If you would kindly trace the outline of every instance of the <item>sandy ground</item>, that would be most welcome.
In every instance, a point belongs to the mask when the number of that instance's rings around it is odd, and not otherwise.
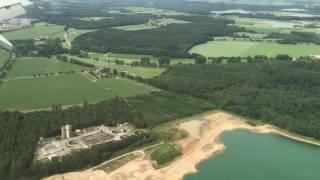
[[[58,175],[47,178],[45,180],[125,180],[178,180],[183,178],[187,174],[196,172],[196,165],[202,161],[220,153],[226,148],[219,140],[219,136],[224,132],[236,129],[247,129],[259,133],[273,133],[276,131],[273,127],[268,125],[255,127],[249,125],[243,120],[230,114],[223,112],[218,112],[207,115],[203,117],[195,118],[191,121],[180,124],[180,128],[188,132],[191,135],[176,142],[182,148],[183,155],[170,165],[161,169],[154,169],[151,161],[144,156],[130,162],[108,174],[101,170],[88,170],[80,172],[75,172]]]

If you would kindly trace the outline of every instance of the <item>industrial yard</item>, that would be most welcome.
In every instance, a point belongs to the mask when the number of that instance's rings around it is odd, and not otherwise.
[[[74,150],[85,149],[97,145],[113,141],[119,141],[126,137],[130,136],[134,133],[132,129],[129,125],[125,124],[119,125],[115,127],[103,126],[105,125],[98,126],[94,126],[82,129],[78,129],[72,132],[72,126],[67,124],[67,125],[61,127],[61,136],[54,137],[50,138],[40,138],[35,153],[35,161],[42,160],[50,160],[55,157],[63,156],[70,153]]]

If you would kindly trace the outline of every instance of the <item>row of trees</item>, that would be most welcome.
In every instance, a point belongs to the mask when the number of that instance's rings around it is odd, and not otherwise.
[[[320,139],[320,123],[319,119],[320,113],[318,109],[320,108],[320,82],[318,74],[319,70],[320,62],[316,62],[300,61],[296,62],[288,61],[265,61],[267,62],[242,64],[236,63],[224,65],[220,64],[192,65],[180,65],[169,68],[164,74],[149,81],[153,85],[159,88],[189,95],[209,100],[216,104],[219,108],[237,113],[255,119],[260,119],[266,122],[297,133],[315,138]]]
[[[279,39],[278,42],[284,44],[292,44],[305,43],[309,43],[320,44],[320,37],[318,34],[311,32],[299,32],[293,31],[288,34],[284,33],[274,33],[276,32],[271,33],[266,37],[268,38]]]
[[[269,57],[265,55],[259,55],[243,57],[238,56],[234,57],[233,56],[229,57],[223,57],[225,56],[219,57],[210,57],[209,60],[211,60],[211,63],[216,64],[220,64],[224,62],[224,60],[228,63],[249,63],[264,62],[268,60],[270,61],[274,60],[287,61],[292,61],[294,58],[286,54],[279,54],[275,57]],[[305,59],[304,57],[300,57],[299,60]],[[200,63],[195,63],[198,64],[202,64]]]
[[[41,44],[37,45],[35,44],[35,40],[16,40],[12,42],[14,46],[14,51],[17,57],[26,56],[36,56],[49,57],[53,55],[69,53],[69,50],[62,47],[62,40],[58,39],[50,39],[44,40],[45,42]]]

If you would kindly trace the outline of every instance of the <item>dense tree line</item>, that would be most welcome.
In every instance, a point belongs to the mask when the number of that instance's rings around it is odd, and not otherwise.
[[[148,54],[160,57],[160,56],[177,57],[190,57],[188,50],[195,45],[211,40],[212,36],[229,36],[236,32],[245,31],[243,28],[227,25],[233,23],[233,21],[212,18],[210,22],[179,24],[174,24],[154,29],[134,31],[126,31],[114,29],[101,29],[97,31],[84,34],[76,38],[73,44],[73,48],[89,51],[100,52],[106,53],[107,52],[139,54]]]
[[[84,66],[89,68],[93,68],[96,67],[92,64],[81,61],[78,60],[74,58],[70,58],[70,61],[65,61],[68,62],[82,66]]]
[[[305,43],[309,43],[320,44],[320,37],[318,34],[311,32],[299,32],[293,31],[288,34],[284,33],[274,33],[276,32],[270,33],[266,38],[279,39],[278,42],[284,44],[290,44]]]
[[[62,47],[62,41],[59,39],[49,39],[45,40],[42,40],[45,42],[37,45],[35,44],[35,40],[16,40],[12,42],[14,46],[14,51],[17,57],[26,56],[36,56],[49,57],[53,55],[68,53],[70,51],[69,50]]]
[[[219,64],[193,65],[178,65],[170,68],[160,76],[150,81],[151,84],[164,89],[180,93],[192,95],[204,99],[210,100],[222,109],[234,112],[251,118],[263,120],[263,121],[297,133],[315,138],[320,139],[320,122],[318,117],[320,116],[320,95],[319,62],[313,62],[301,61],[297,62],[281,61],[265,61],[267,62],[257,63],[239,64],[241,63],[223,65]]]
[[[61,126],[67,123],[72,125],[75,129],[104,124],[110,126],[114,126],[119,123],[128,122],[139,128],[153,127],[159,124],[172,120],[190,115],[199,113],[213,108],[212,104],[196,98],[165,92],[153,92],[152,94],[133,97],[128,99],[116,98],[109,101],[105,101],[95,104],[84,103],[83,107],[73,107],[65,110],[59,105],[53,106],[52,111],[43,111],[27,113],[13,112],[0,112],[0,179],[11,180],[36,178],[58,172],[64,172],[67,170],[75,170],[86,167],[86,165],[96,164],[104,160],[109,159],[112,154],[123,148],[135,146],[141,143],[149,142],[148,138],[143,141],[137,141],[132,139],[119,144],[119,149],[116,144],[108,145],[98,147],[92,151],[76,152],[70,156],[65,157],[66,161],[60,163],[55,161],[51,164],[33,164],[33,154],[39,137],[49,137],[59,135]]]
[[[66,25],[66,26],[75,28],[80,29],[94,29],[112,27],[130,25],[143,24],[148,22],[150,18],[154,18],[154,16],[150,15],[141,15],[137,14],[133,15],[113,14],[106,14],[105,16],[100,18],[104,18],[106,19],[94,20],[83,20],[79,18],[54,17],[49,17],[45,19],[44,20],[49,23],[62,25]]]
[[[305,17],[289,16],[279,16],[268,13],[261,13],[257,14],[242,14],[238,16],[243,17],[250,18],[267,19],[276,20],[285,21],[289,21],[293,20],[300,21],[306,20],[311,21],[318,21],[319,19],[319,17]]]

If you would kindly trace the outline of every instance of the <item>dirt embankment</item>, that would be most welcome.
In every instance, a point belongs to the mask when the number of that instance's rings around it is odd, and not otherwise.
[[[196,172],[196,165],[202,161],[216,155],[224,150],[225,146],[219,141],[219,136],[224,132],[236,129],[247,129],[259,133],[273,133],[276,131],[273,127],[268,125],[255,127],[251,126],[241,119],[240,118],[224,112],[218,112],[196,118],[193,120],[180,124],[180,128],[189,133],[189,136],[176,142],[181,147],[183,154],[180,158],[175,161],[168,166],[161,169],[154,169],[150,160],[144,155],[107,174],[107,173],[101,170],[88,170],[80,172],[75,172],[58,175],[47,178],[45,180],[126,180],[175,180],[182,179],[187,174]]]

